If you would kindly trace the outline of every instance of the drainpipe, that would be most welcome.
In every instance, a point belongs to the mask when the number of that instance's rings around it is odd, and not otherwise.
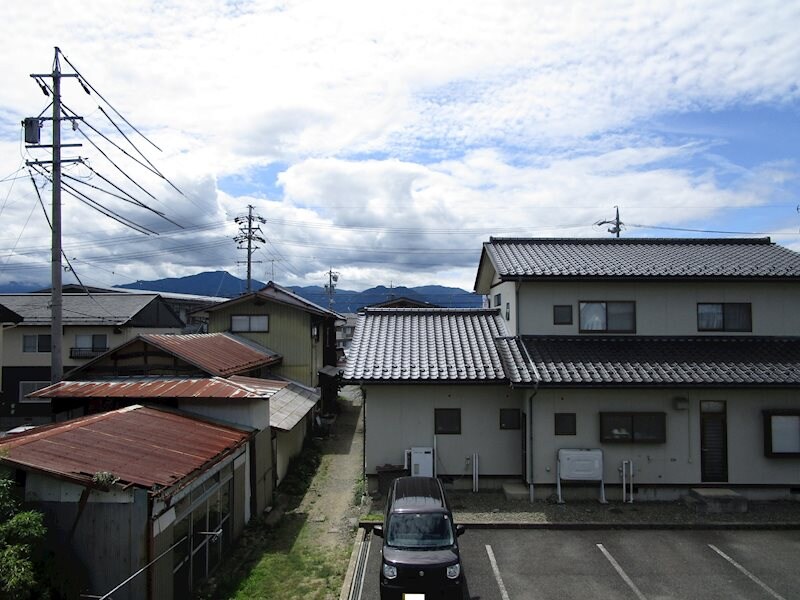
[[[366,426],[366,410],[367,392],[364,386],[364,382],[360,381],[359,387],[362,397],[362,481],[364,482],[365,492],[368,492],[366,473],[366,435],[367,431]]]

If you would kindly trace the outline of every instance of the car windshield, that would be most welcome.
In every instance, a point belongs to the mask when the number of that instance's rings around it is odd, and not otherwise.
[[[449,546],[453,544],[453,534],[451,524],[447,514],[434,512],[435,513],[396,513],[391,515],[389,520],[386,541],[389,546],[405,548],[432,548]]]

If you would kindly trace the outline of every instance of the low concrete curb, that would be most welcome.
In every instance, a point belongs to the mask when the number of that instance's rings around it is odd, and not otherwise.
[[[542,523],[532,522],[484,521],[480,522],[460,521],[467,529],[531,529],[554,530],[594,530],[615,529],[638,530],[796,530],[800,529],[800,522],[761,523],[753,522],[661,523],[631,522],[626,523],[602,522],[560,522]],[[372,521],[360,521],[359,525],[362,529],[371,530],[374,525],[383,523]]]
[[[348,566],[340,593],[339,600],[350,600],[353,590],[353,584],[363,547],[363,544],[366,533],[366,529],[362,526],[360,526],[356,535]]]

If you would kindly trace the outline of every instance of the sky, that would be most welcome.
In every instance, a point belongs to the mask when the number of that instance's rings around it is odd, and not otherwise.
[[[608,223],[619,209],[623,237],[766,237],[800,252],[800,3],[782,0],[681,2],[383,1],[312,0],[283,2],[182,0],[61,2],[6,0],[0,8],[0,282],[49,284],[52,187],[45,164],[31,175],[25,161],[50,161],[49,148],[26,148],[21,122],[25,117],[52,116],[49,98],[32,74],[52,73],[56,45],[61,51],[62,77],[62,100],[73,119],[62,123],[63,147],[64,171],[69,190],[62,196],[62,240],[69,263],[63,281],[106,286],[220,270],[245,278],[246,251],[237,248],[238,224],[250,206],[261,219],[252,277],[288,285],[324,285],[335,270],[341,289],[439,284],[472,290],[482,243],[493,237],[611,237]],[[52,120],[42,121],[42,144],[51,144]]]

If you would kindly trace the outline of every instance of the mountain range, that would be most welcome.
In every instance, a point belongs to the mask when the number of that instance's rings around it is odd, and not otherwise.
[[[482,306],[482,296],[457,288],[434,285],[413,287],[392,287],[378,286],[358,292],[351,290],[336,288],[333,300],[332,309],[340,313],[354,312],[365,306],[383,302],[395,298],[409,298],[441,307],[454,308],[458,307],[475,308]],[[234,297],[246,292],[246,281],[232,275],[225,271],[213,271],[177,278],[169,278],[147,281],[138,281],[134,283],[115,286],[121,288],[168,292],[220,297]],[[298,295],[320,306],[328,307],[328,298],[325,288],[321,286],[286,286]],[[45,289],[49,286],[13,283],[0,286],[0,293],[22,293]],[[251,290],[258,290],[267,284],[253,279]]]

